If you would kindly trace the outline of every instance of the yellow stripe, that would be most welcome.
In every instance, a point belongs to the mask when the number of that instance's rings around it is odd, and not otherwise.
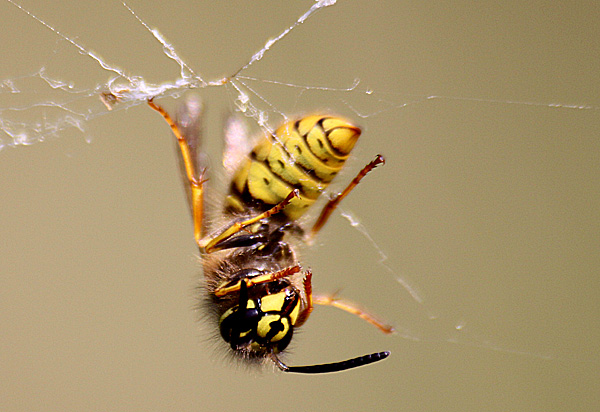
[[[251,159],[247,159],[238,171],[234,174],[232,181],[238,193],[242,193],[246,184],[246,183],[252,162]]]
[[[296,122],[287,122],[277,129],[274,136],[264,136],[253,149],[252,154],[241,166],[232,179],[232,186],[237,193],[244,194],[246,187],[251,198],[269,205],[274,205],[282,201],[295,189],[300,189],[301,197],[292,199],[282,212],[292,219],[298,218],[310,207],[342,168],[350,152],[360,135],[360,129],[343,119],[320,115],[310,115]],[[229,206],[240,210],[243,203],[242,198],[232,193],[227,200]]]
[[[285,292],[279,292],[263,296],[261,299],[260,309],[264,312],[272,312],[270,311],[280,312],[282,309],[285,302],[286,294]]]
[[[248,188],[250,195],[254,198],[270,205],[274,205],[282,201],[292,192],[293,188],[282,182],[266,165],[253,160],[248,177]],[[298,198],[293,198],[290,203],[284,208],[283,212],[292,219],[296,219],[300,216],[313,204],[315,200],[302,195]]]
[[[260,162],[253,161],[250,168],[248,176],[248,188],[250,193],[253,198],[257,199],[269,204],[277,204],[287,197],[287,196],[293,189],[291,186],[287,185],[277,178],[269,168]]]
[[[295,161],[307,170],[313,170],[316,176],[324,183],[329,183],[335,176],[341,168],[343,166],[333,167],[325,164],[311,152],[311,151],[303,137],[296,132],[289,133],[281,140],[287,150]]]
[[[319,127],[314,127],[306,136],[306,140],[311,151],[318,157],[329,165],[341,167],[349,155],[336,155],[335,150],[330,144],[330,142],[323,129]]]
[[[361,132],[359,128],[344,120],[339,118],[326,118],[323,122],[323,127],[328,136],[329,141],[333,147],[344,155],[348,155],[353,148],[360,135]]]
[[[277,175],[290,184],[297,187],[300,186],[302,194],[311,199],[316,199],[320,194],[324,187],[322,183],[308,175],[300,168],[295,166],[285,150],[278,144],[273,144],[268,157],[269,166],[272,172]]]
[[[299,314],[300,306],[299,302],[298,302],[290,314],[290,320],[292,325],[295,325]]]

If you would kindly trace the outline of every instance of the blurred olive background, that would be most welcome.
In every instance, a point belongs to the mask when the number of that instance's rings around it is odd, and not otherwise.
[[[285,375],[267,368],[262,373],[233,365],[194,309],[200,271],[169,129],[160,117],[143,105],[111,112],[84,122],[85,131],[68,130],[45,142],[0,151],[0,232],[4,242],[0,256],[0,409],[4,411],[328,410],[467,411],[594,411],[600,403],[600,258],[600,159],[599,6],[597,2],[428,2],[412,1],[345,1],[318,12],[242,74],[292,84],[346,88],[357,78],[362,81],[354,92],[305,90],[256,82],[250,84],[278,110],[288,114],[327,109],[356,119],[365,132],[342,180],[347,181],[378,152],[385,155],[388,163],[368,176],[342,207],[357,216],[387,258],[382,264],[378,249],[337,212],[315,246],[305,251],[304,265],[312,267],[316,291],[336,291],[366,306],[397,326],[399,334],[386,337],[359,319],[335,309],[319,307],[295,339],[288,360],[290,365],[330,362],[380,350],[393,351],[385,362],[350,371],[320,376]],[[211,80],[232,74],[271,38],[285,29],[310,7],[311,1],[146,2],[131,0],[128,4],[152,27],[157,27],[196,71]],[[22,0],[22,4],[56,28],[123,69],[153,82],[173,81],[179,74],[178,66],[162,54],[161,47],[119,2],[44,2]],[[106,82],[111,74],[6,1],[2,1],[1,79],[17,79],[26,91],[18,96],[2,92],[2,118],[9,115],[5,108],[46,101],[51,88],[31,77],[19,80],[46,66],[48,75],[88,90]],[[207,103],[206,141],[213,156],[213,171],[219,171],[220,123],[235,96],[222,87],[199,91]],[[94,95],[75,104],[106,113]],[[423,302],[415,301],[396,278],[415,286]],[[30,122],[42,121],[44,110],[23,112]],[[588,109],[551,108],[550,104],[592,106]],[[175,102],[165,98],[159,101],[171,110]]]

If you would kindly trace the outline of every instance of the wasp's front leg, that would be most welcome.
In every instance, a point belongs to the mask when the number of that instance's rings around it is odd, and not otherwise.
[[[299,191],[295,189],[282,201],[270,209],[251,218],[241,221],[235,222],[220,233],[214,237],[208,237],[200,240],[198,244],[201,250],[205,253],[211,253],[222,249],[220,244],[247,227],[253,224],[278,213],[288,205],[294,197],[300,197]]]
[[[233,284],[227,284],[227,285],[218,287],[214,292],[215,296],[220,297],[239,291],[243,281],[249,289],[250,288],[255,285],[267,283],[271,282],[294,275],[300,271],[300,267],[296,265],[278,271],[266,273],[264,274],[252,277],[247,277],[239,280]]]
[[[355,303],[340,299],[333,295],[320,295],[313,297],[312,302],[317,305],[332,306],[357,316],[376,327],[382,332],[388,334],[394,333],[395,331],[394,327],[385,323],[378,319],[372,314],[368,312],[356,304]]]

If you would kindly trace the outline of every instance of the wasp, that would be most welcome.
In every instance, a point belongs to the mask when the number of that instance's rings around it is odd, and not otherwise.
[[[197,97],[190,97],[181,106],[175,118],[151,99],[147,103],[166,120],[176,138],[181,169],[194,225],[194,237],[200,253],[203,268],[206,306],[217,324],[221,336],[234,354],[245,360],[260,362],[271,360],[282,372],[319,373],[334,372],[366,365],[386,358],[390,352],[378,352],[339,362],[302,366],[287,366],[279,356],[289,344],[296,329],[306,322],[315,305],[330,305],[357,315],[385,333],[392,333],[393,329],[356,305],[333,296],[312,295],[311,271],[301,269],[297,252],[298,243],[311,241],[321,229],[341,200],[349,194],[366,174],[385,161],[380,155],[362,169],[344,190],[327,202],[309,232],[298,223],[343,167],[362,130],[343,118],[323,114],[311,115],[282,124],[274,133],[266,133],[254,143],[245,136],[238,124],[232,122],[226,129],[223,162],[230,181],[228,194],[223,198],[218,220],[209,222],[205,210],[207,155],[203,152],[200,138],[202,103]]]

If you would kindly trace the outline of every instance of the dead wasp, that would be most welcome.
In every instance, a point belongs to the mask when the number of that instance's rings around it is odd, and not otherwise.
[[[305,366],[286,366],[278,356],[289,344],[295,330],[307,320],[315,304],[334,306],[354,314],[371,323],[385,333],[392,333],[393,327],[384,324],[354,304],[332,297],[312,295],[312,272],[301,270],[294,244],[310,240],[318,233],[340,201],[350,193],[367,173],[385,160],[380,154],[362,169],[344,190],[327,202],[310,231],[306,234],[298,222],[343,167],[361,133],[358,127],[341,118],[328,115],[310,115],[295,121],[287,121],[273,133],[266,133],[252,144],[234,121],[227,126],[223,162],[230,179],[229,191],[223,200],[220,224],[210,225],[205,217],[204,200],[206,185],[206,156],[201,147],[200,134],[201,102],[194,97],[186,99],[175,120],[160,106],[149,100],[150,107],[159,112],[170,126],[179,146],[180,162],[194,224],[194,235],[201,254],[208,306],[218,323],[221,336],[229,345],[233,353],[244,359],[258,361],[269,359],[283,372],[322,373],[339,371],[369,364],[386,358],[390,352],[378,352],[339,362]]]

